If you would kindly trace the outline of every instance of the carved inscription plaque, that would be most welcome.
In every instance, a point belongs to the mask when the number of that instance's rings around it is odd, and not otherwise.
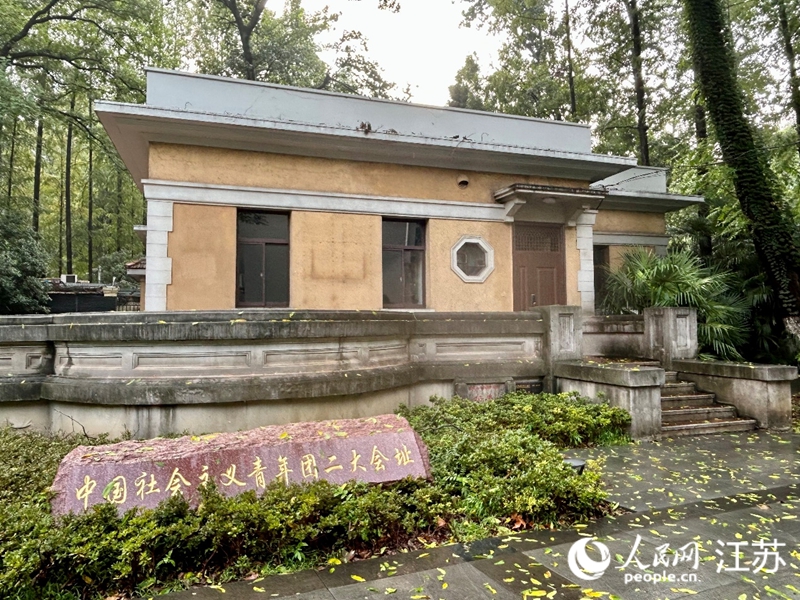
[[[275,480],[287,484],[326,480],[336,484],[354,480],[376,483],[396,481],[406,477],[430,477],[427,448],[405,419],[394,415],[382,415],[371,418],[269,426],[243,432],[140,441],[127,441],[110,445],[77,447],[63,459],[53,485],[56,495],[52,502],[53,514],[85,511],[95,504],[111,502],[122,512],[134,507],[152,508],[168,497],[181,494],[195,507],[199,499],[198,487],[212,480],[223,494],[230,496],[249,490],[260,491]]]
[[[486,383],[484,384],[468,384],[468,397],[469,399],[481,402],[499,398],[506,394],[507,390],[505,383]]]

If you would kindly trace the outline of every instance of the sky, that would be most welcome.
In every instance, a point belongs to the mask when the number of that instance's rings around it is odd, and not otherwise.
[[[368,39],[369,57],[377,61],[384,70],[385,79],[396,83],[398,97],[407,84],[411,84],[412,102],[442,106],[449,100],[448,87],[454,83],[456,73],[469,53],[477,53],[484,68],[491,64],[501,44],[501,39],[483,30],[460,27],[462,8],[461,1],[443,0],[401,0],[401,10],[397,13],[377,9],[377,0],[303,0],[303,6],[310,11],[316,11],[328,6],[332,12],[340,12],[341,16],[337,24],[338,36],[344,29],[361,31]]]

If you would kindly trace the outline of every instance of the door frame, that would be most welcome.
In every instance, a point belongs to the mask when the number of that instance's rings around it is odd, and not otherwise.
[[[567,295],[568,277],[566,255],[566,229],[564,224],[555,222],[521,221],[515,221],[513,224],[512,239],[512,286],[515,312],[522,312],[530,310],[530,306],[523,308],[518,308],[516,301],[519,279],[516,257],[517,253],[516,247],[517,233],[519,228],[530,227],[540,227],[547,228],[558,231],[561,243],[560,260],[560,265],[563,270],[563,283],[560,290],[557,290],[557,299],[564,301],[555,305],[567,305]]]

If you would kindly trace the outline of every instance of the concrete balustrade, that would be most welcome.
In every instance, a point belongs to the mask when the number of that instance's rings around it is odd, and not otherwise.
[[[19,427],[118,434],[128,431],[140,438],[182,431],[227,431],[288,422],[367,416],[394,411],[400,404],[426,403],[431,395],[452,396],[455,381],[479,384],[547,377],[555,361],[581,356],[580,309],[576,307],[546,307],[527,313],[454,313],[277,311],[263,310],[150,313],[114,313],[0,318],[0,362],[5,368],[0,374],[0,421]]]
[[[567,361],[556,365],[555,374],[558,380],[558,392],[576,392],[582,396],[626,410],[631,414],[630,434],[635,440],[653,440],[661,434],[661,387],[666,379],[663,368],[620,364],[600,364],[581,361]]]
[[[149,437],[177,432],[229,431],[290,422],[363,417],[394,411],[400,404],[419,405],[433,396],[480,396],[485,392],[526,389],[539,380],[544,391],[571,391],[627,409],[632,415],[632,436],[649,440],[660,435],[663,368],[586,362],[584,355],[651,359],[679,371],[679,379],[695,382],[700,390],[716,393],[720,402],[734,404],[741,415],[757,419],[760,427],[785,430],[791,423],[791,381],[797,377],[796,368],[697,361],[696,312],[683,308],[647,308],[642,316],[592,316],[573,306],[550,306],[519,313],[437,313],[433,312],[244,310],[238,311],[74,314],[0,318],[0,422],[19,427]]]
[[[718,402],[733,405],[740,416],[757,419],[759,428],[767,428],[780,431],[790,429],[792,424],[791,405],[791,384],[798,376],[798,368],[791,366],[692,360],[677,360],[672,362],[679,379],[695,383],[698,389],[716,394]]]

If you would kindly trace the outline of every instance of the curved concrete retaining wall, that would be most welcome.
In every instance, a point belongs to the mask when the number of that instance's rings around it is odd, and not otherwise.
[[[554,361],[581,358],[580,308],[575,307],[546,307],[531,313],[451,313],[238,311],[147,313],[109,313],[0,318],[0,422],[14,426],[118,435],[127,431],[140,438],[176,432],[229,431],[271,424],[367,416],[393,411],[400,403],[415,404],[427,401],[432,394],[451,397],[455,380],[471,383],[490,383],[550,375]]]

